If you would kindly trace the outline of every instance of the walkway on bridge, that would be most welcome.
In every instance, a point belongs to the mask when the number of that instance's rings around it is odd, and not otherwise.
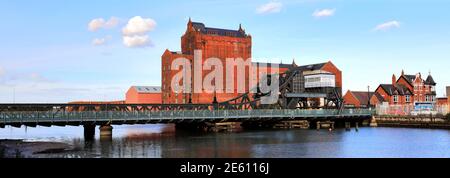
[[[142,124],[171,123],[213,122],[235,122],[258,121],[270,121],[301,120],[316,121],[325,120],[342,120],[356,118],[367,118],[372,116],[373,111],[365,109],[356,110],[352,109],[336,110],[328,110],[324,109],[312,110],[303,110],[299,109],[291,110],[266,109],[264,110],[183,110],[161,111],[151,111],[147,110],[139,111],[67,111],[63,110],[35,111],[0,111],[0,127],[4,127],[8,125],[19,127],[23,125],[30,126],[50,126],[54,125],[59,126],[72,125],[77,126],[87,124],[103,125]]]

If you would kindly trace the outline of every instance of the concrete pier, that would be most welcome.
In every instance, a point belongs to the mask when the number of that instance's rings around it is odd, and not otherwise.
[[[273,128],[282,129],[309,129],[310,127],[310,125],[308,121],[304,120],[300,120],[296,121],[281,121],[274,124]]]
[[[345,122],[345,127],[346,131],[351,131],[351,122]]]
[[[450,121],[445,118],[446,117],[440,116],[441,117],[433,116],[428,116],[422,115],[424,116],[374,116],[373,119],[376,123],[378,126],[387,127],[401,127],[422,128],[427,128],[446,129],[450,129]]]
[[[207,131],[214,132],[232,132],[240,127],[241,123],[231,122],[222,122],[220,123],[206,123],[206,127]]]
[[[331,121],[319,121],[315,124],[317,124],[316,126],[317,130],[324,129],[329,129],[334,130],[335,128],[335,122]]]
[[[376,118],[373,116],[370,122],[370,127],[378,127],[378,124]]]
[[[210,132],[233,132],[242,130],[241,124],[243,123],[239,122],[205,122],[203,123],[177,123],[176,126],[177,129],[193,131]]]
[[[91,141],[95,140],[95,130],[96,126],[93,124],[87,124],[83,126],[84,128],[84,137],[85,141]]]
[[[112,135],[113,127],[110,125],[103,125],[105,126],[101,126],[100,129],[100,139],[103,140],[112,140]]]

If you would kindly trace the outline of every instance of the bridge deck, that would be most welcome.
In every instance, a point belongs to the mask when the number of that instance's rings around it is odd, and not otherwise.
[[[200,122],[207,121],[211,122],[232,121],[247,121],[270,120],[324,120],[345,119],[359,117],[369,117],[373,114],[371,110],[354,110],[348,109],[340,112],[337,110],[276,110],[271,110],[191,110],[169,111],[81,111],[83,112],[75,111],[70,112],[57,110],[53,111],[4,111],[0,112],[0,126],[11,125],[15,126],[26,125],[81,125],[85,123],[93,123],[100,124],[104,123],[117,124],[142,123],[168,123],[191,122]]]

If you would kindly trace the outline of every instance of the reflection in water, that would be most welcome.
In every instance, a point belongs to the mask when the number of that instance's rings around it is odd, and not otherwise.
[[[258,158],[273,157],[277,158],[318,157],[450,157],[450,132],[446,130],[387,128],[361,128],[358,132],[352,131],[338,130],[331,132],[323,130],[319,131],[313,130],[282,130],[248,131],[237,133],[197,133],[175,130],[174,125],[138,125],[134,126],[114,126],[113,138],[107,139],[100,139],[97,131],[96,140],[86,143],[83,138],[83,127],[76,127],[28,128],[26,132],[24,128],[18,129],[0,129],[0,139],[9,138],[19,138],[34,141],[58,141],[67,143],[73,146],[73,150],[65,153],[48,155],[39,155],[39,157],[56,157],[137,158]]]

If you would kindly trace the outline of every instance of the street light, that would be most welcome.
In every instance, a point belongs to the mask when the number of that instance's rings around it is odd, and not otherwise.
[[[368,103],[367,107],[370,108],[371,107],[370,100],[371,99],[370,94],[370,84],[368,87]]]

